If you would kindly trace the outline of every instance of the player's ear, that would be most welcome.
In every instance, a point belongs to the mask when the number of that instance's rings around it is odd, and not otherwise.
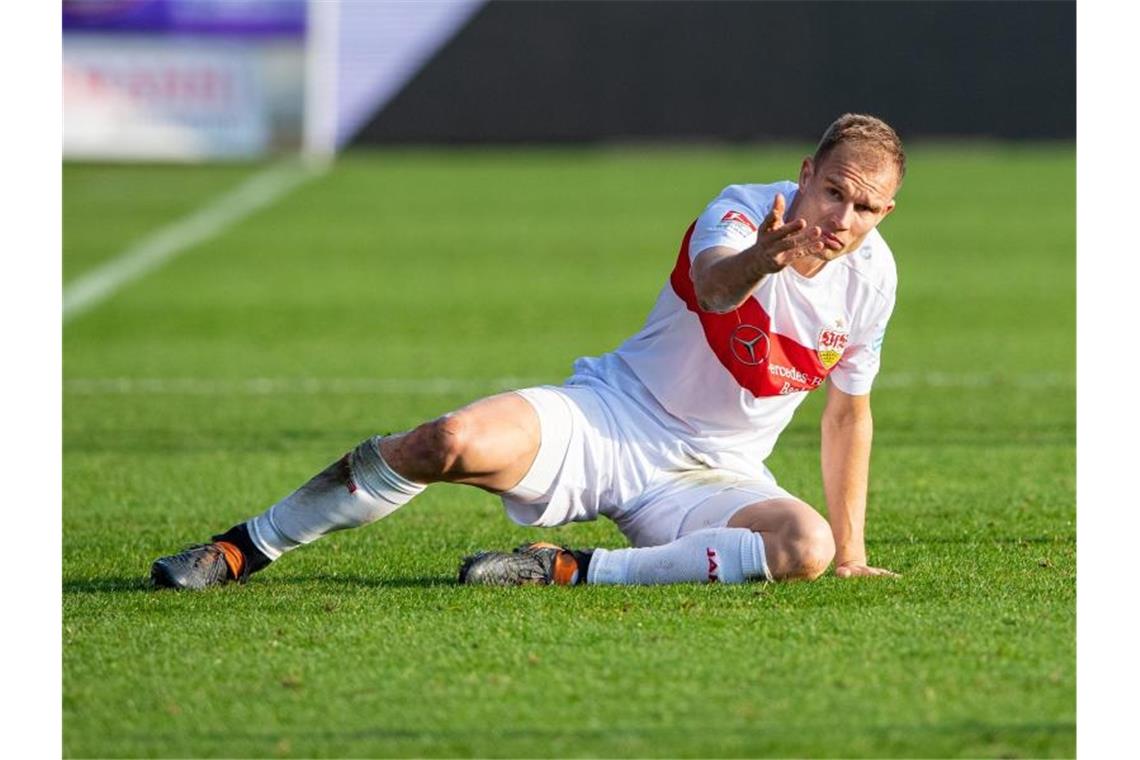
[[[884,219],[895,209],[896,205],[895,199],[891,199],[885,206],[883,212],[882,219]]]
[[[807,156],[803,159],[799,176],[798,183],[800,189],[804,188],[814,174],[814,165],[811,156]]]

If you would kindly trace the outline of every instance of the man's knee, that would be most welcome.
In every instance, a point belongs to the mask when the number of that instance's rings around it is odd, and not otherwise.
[[[767,562],[773,577],[778,580],[803,579],[815,579],[824,573],[834,558],[835,552],[834,538],[828,522],[808,504],[794,498],[781,498],[753,504],[738,511],[728,522],[728,526],[748,528],[763,535]]]
[[[473,485],[496,492],[508,491],[520,481],[533,462],[540,444],[540,422],[533,406],[519,394],[505,393],[483,399],[419,426],[407,433],[387,438],[381,442],[381,454],[392,468],[405,477],[423,483],[443,481]]]
[[[834,558],[835,546],[833,534],[826,520],[813,511],[811,515],[793,519],[772,534],[766,534],[766,539],[774,544],[770,553],[774,557],[770,569],[777,580],[814,580],[824,573]]]
[[[828,524],[822,518],[797,527],[791,539],[791,553],[794,558],[791,577],[812,580],[817,578],[825,572],[835,557],[835,546],[833,534]]]
[[[464,454],[470,444],[471,428],[464,412],[460,410],[443,416],[420,425],[405,436],[402,448],[407,460],[414,462],[421,474],[436,479],[443,479],[462,472]]]

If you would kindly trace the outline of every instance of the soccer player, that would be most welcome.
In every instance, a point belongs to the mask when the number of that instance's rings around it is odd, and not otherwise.
[[[202,544],[154,562],[151,579],[158,587],[201,588],[246,579],[287,552],[337,530],[362,526],[389,515],[436,481],[466,484],[500,495],[511,519],[522,525],[553,526],[605,516],[617,523],[631,548],[578,550],[536,543],[508,552],[484,552],[464,559],[458,579],[472,584],[648,584],[817,578],[834,562],[839,577],[894,575],[868,563],[864,531],[872,423],[870,394],[896,292],[896,264],[876,226],[892,211],[905,171],[905,155],[895,130],[876,117],[846,113],[828,127],[813,155],[803,159],[797,182],[730,186],[713,199],[685,233],[676,262],[643,328],[609,354],[578,359],[564,385],[526,388],[486,398],[405,432],[366,440],[269,509]],[[806,394],[827,385],[821,424],[821,465],[828,518],[780,486],[763,463]]]

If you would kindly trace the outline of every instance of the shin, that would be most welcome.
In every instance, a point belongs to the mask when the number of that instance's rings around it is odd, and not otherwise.
[[[661,546],[612,550],[596,549],[589,565],[586,583],[597,584],[641,585],[692,582],[714,582],[737,583],[756,579],[761,580],[770,579],[765,558],[764,544],[760,535],[749,530],[737,528],[719,528],[698,531]]]
[[[380,437],[374,437],[364,441],[338,461],[332,464],[290,495],[247,523],[251,540],[268,559],[275,559],[286,551],[311,542],[331,532],[365,525],[387,516],[421,492],[426,486],[406,479],[391,468],[380,454]]]

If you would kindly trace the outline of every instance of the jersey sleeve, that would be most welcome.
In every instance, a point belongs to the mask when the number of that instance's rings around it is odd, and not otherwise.
[[[730,248],[738,252],[750,247],[756,242],[758,226],[765,215],[759,214],[753,203],[748,203],[730,186],[711,202],[697,219],[690,241],[689,252],[690,261],[700,252],[718,246]]]
[[[722,246],[738,252],[755,245],[759,226],[770,211],[778,194],[783,194],[786,202],[790,205],[798,188],[795,182],[781,181],[772,184],[762,185],[737,184],[728,186],[709,204],[698,218],[695,224],[688,251],[691,260],[703,251],[713,247]]]
[[[887,327],[894,305],[893,293],[863,329],[852,333],[851,340],[845,349],[840,360],[828,377],[839,390],[850,395],[865,395],[869,393],[880,367],[881,351]]]

